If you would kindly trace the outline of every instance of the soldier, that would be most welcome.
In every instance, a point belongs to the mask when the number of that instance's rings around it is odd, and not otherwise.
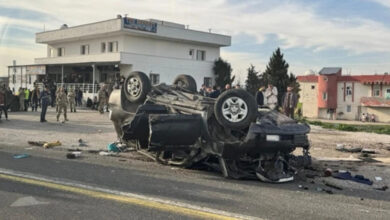
[[[61,87],[60,86],[58,93],[56,95],[57,104],[58,106],[57,121],[59,121],[60,114],[64,111],[64,121],[61,123],[65,123],[65,121],[68,121],[67,116],[67,98],[66,93],[65,93],[63,88]]]
[[[98,93],[99,105],[98,109],[101,114],[105,113],[104,112],[104,107],[107,103],[107,94],[105,90],[105,85],[103,85],[99,91]]]
[[[57,94],[59,93],[60,87],[59,87],[55,90],[53,91],[55,91],[55,95],[54,96],[57,98],[55,100],[56,111],[58,114],[59,108],[58,102],[58,98]],[[52,101],[52,108],[54,105],[53,106],[54,102],[54,101]],[[51,96],[53,97],[53,95]]]
[[[68,101],[71,113],[72,112],[76,112],[75,99],[75,91],[71,88],[68,93]]]

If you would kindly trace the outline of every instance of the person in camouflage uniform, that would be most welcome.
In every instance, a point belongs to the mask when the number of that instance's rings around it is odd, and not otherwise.
[[[70,89],[68,93],[68,101],[71,113],[72,112],[76,112],[75,99],[75,95],[76,97],[75,91],[72,89]]]
[[[66,93],[65,93],[63,88],[61,87],[60,87],[57,94],[56,95],[56,100],[58,107],[57,117],[57,121],[59,121],[60,114],[64,111],[64,119],[63,124],[66,121],[68,121],[67,116],[67,98]]]
[[[107,98],[106,88],[104,84],[100,89],[98,93],[99,104],[98,109],[101,114],[105,113],[104,112],[104,106],[107,105],[108,97]]]
[[[60,87],[59,86],[55,92],[56,101],[55,99],[56,112],[58,113],[59,109],[57,94],[59,94]]]

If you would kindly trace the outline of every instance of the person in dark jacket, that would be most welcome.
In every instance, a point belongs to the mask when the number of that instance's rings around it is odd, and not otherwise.
[[[36,86],[33,91],[31,96],[32,102],[32,111],[34,111],[35,110],[36,112],[39,104],[39,100],[38,102],[40,96],[40,92],[38,87]]]
[[[47,108],[52,102],[51,101],[51,95],[48,87],[44,87],[46,88],[41,92],[40,97],[42,107],[41,110],[42,110],[41,113],[40,122],[47,122],[45,118],[46,114]]]
[[[297,105],[297,95],[293,92],[293,88],[292,86],[288,86],[287,89],[287,91],[283,98],[283,108],[285,115],[293,119],[294,117],[294,111]]]
[[[264,96],[263,92],[265,89],[266,88],[262,87],[256,92],[256,102],[258,106],[258,108],[260,108],[264,106]]]
[[[5,87],[1,88],[0,89],[0,119],[1,121],[2,113],[3,112],[4,112],[6,120],[8,120],[8,115],[7,110],[8,112],[7,103],[7,92],[5,88]]]
[[[210,98],[218,98],[218,97],[221,93],[221,88],[216,86],[214,86],[213,90],[209,95]]]

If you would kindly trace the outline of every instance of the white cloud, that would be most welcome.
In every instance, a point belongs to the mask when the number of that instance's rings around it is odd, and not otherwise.
[[[204,30],[211,28],[215,32],[231,35],[245,34],[255,37],[257,43],[263,43],[267,34],[275,34],[282,42],[281,48],[290,48],[297,47],[310,48],[314,51],[332,48],[344,49],[353,53],[380,52],[390,52],[390,29],[381,23],[369,20],[359,19],[352,20],[334,19],[325,19],[317,16],[313,8],[288,1],[269,7],[270,1],[250,1],[234,4],[227,4],[226,0],[210,0],[206,1],[182,0],[171,0],[161,1],[153,0],[133,1],[123,0],[101,1],[86,0],[80,1],[48,0],[21,1],[5,0],[0,3],[0,7],[11,7],[38,11],[57,18],[45,22],[46,29],[57,29],[62,23],[66,23],[70,26],[112,18],[117,14],[126,14],[130,17],[143,18],[156,18],[190,25],[190,28]],[[244,73],[247,67],[242,63],[249,63],[245,58],[257,61],[254,65],[267,62],[268,57],[263,60],[254,59],[255,56],[242,51],[242,53],[223,53],[229,58],[235,59],[234,64],[242,67],[233,66],[234,69]],[[44,23],[30,20],[8,19],[0,17],[0,25],[24,25],[41,28]]]
[[[390,8],[390,0],[370,0],[376,2],[382,5]]]

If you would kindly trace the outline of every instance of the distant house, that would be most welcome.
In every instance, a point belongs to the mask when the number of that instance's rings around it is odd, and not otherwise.
[[[342,75],[342,68],[326,67],[321,70],[318,75],[314,74],[296,77],[301,86],[300,99],[302,103],[302,114],[307,117],[312,118],[337,119],[354,120],[358,120],[362,113],[374,114],[377,121],[386,122],[390,122],[390,75],[385,74],[379,75]]]

